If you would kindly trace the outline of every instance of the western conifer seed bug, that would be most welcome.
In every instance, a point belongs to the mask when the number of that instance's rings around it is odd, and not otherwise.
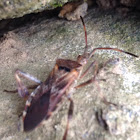
[[[75,61],[67,59],[57,59],[54,67],[50,73],[47,79],[43,82],[37,79],[30,75],[19,70],[16,70],[15,74],[15,78],[17,83],[17,88],[18,94],[22,97],[27,99],[26,101],[25,108],[22,115],[23,127],[24,131],[27,132],[32,130],[36,128],[43,120],[47,120],[56,109],[58,105],[62,100],[62,96],[66,96],[70,103],[69,106],[67,122],[65,132],[62,140],[66,140],[69,127],[69,123],[72,117],[74,108],[74,103],[71,97],[72,91],[71,89],[75,88],[76,89],[87,85],[94,82],[96,80],[96,76],[98,72],[98,68],[96,62],[97,61],[93,61],[89,67],[84,71],[83,72],[83,67],[87,64],[88,60],[93,56],[97,49],[98,50],[111,50],[121,52],[135,57],[139,57],[138,56],[129,52],[121,50],[117,48],[96,48],[94,49],[89,53],[88,54],[87,36],[85,25],[82,16],[81,19],[84,28],[85,36],[85,48],[83,54],[78,56],[76,61],[75,59]],[[36,82],[38,86],[36,88],[30,95],[27,88],[20,79],[20,75],[21,76],[32,81]],[[76,81],[82,79],[88,72],[90,68],[94,66],[95,64],[95,71],[92,77],[88,80],[84,82],[79,85],[76,85]],[[103,101],[107,102],[104,98]]]

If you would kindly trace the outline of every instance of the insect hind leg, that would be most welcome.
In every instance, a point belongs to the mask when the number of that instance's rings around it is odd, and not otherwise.
[[[68,99],[70,102],[68,113],[67,123],[64,135],[62,140],[66,140],[68,131],[69,129],[69,122],[71,121],[73,114],[74,107],[74,103],[72,99],[69,97],[68,98]]]
[[[41,81],[27,73],[25,73],[19,70],[16,70],[15,75],[15,77],[18,89],[17,90],[19,95],[22,97],[26,98],[29,94],[27,87],[24,85],[19,76],[21,76],[25,78],[38,84],[41,84]]]
[[[23,121],[22,114],[24,113],[22,113],[18,116],[18,120],[17,127],[19,132],[23,132],[24,131],[23,126]]]

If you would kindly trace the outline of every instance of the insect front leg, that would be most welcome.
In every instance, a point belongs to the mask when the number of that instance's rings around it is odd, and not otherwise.
[[[96,62],[95,61],[90,64],[90,65],[84,72],[80,77],[81,80],[85,75],[86,75]]]
[[[81,76],[80,78],[83,78],[94,64],[95,66],[95,70],[93,75],[92,78],[86,81],[75,87],[76,89],[87,85],[92,83],[95,82],[96,76],[98,73],[98,63],[95,61],[91,63],[91,64],[85,71]]]
[[[99,79],[97,82],[96,77],[100,72],[112,59],[110,59],[110,60],[106,62],[100,70],[99,71],[98,64],[96,61],[92,63],[91,64],[87,69],[82,75],[80,78],[84,77],[91,67],[91,65],[92,67],[94,63],[95,65],[95,70],[92,78],[86,81],[75,87],[77,89],[85,86],[92,83],[95,83],[98,89],[99,93],[100,94],[98,94],[101,99],[102,100],[104,104],[109,105],[111,104],[116,106],[117,105],[108,101],[107,100],[104,96],[102,92],[101,91],[100,87],[98,83],[98,81],[103,80],[104,82],[104,79]]]
[[[70,102],[68,113],[67,123],[64,135],[62,140],[66,140],[69,127],[69,122],[71,121],[73,113],[74,107],[74,102],[73,101],[69,96],[68,99]]]
[[[19,76],[21,76],[25,78],[38,84],[41,84],[41,81],[27,73],[25,73],[19,70],[16,70],[15,75],[15,77],[18,89],[16,90],[18,90],[18,94],[22,97],[24,97],[24,98],[28,96],[29,94],[27,87],[24,85]]]

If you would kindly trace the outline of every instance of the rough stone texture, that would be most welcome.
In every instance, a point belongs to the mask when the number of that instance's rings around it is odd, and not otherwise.
[[[27,14],[32,13],[40,12],[44,10],[53,9],[57,7],[61,7],[63,5],[67,2],[72,0],[1,0],[0,3],[0,20],[3,19],[7,19],[11,18],[22,17],[22,16]],[[126,6],[130,8],[135,8],[139,10],[140,10],[140,1],[138,0],[86,0],[87,4],[88,2],[88,7],[92,6],[90,5],[95,5],[95,2],[101,8],[105,10],[115,8],[121,4],[121,5]],[[78,1],[82,2],[85,0],[73,0],[74,1]]]
[[[120,3],[126,6],[132,7],[136,6],[136,4],[138,0],[120,0]]]
[[[136,9],[140,10],[140,1],[138,0],[120,0],[120,4],[124,5],[128,7],[132,7],[132,8],[136,7]]]
[[[68,20],[72,20],[72,21],[80,19],[80,16],[84,17],[87,13],[88,5],[86,2],[81,2],[83,3],[79,2],[70,2],[66,4],[62,7],[62,8],[58,16],[61,18],[66,18]]]
[[[18,116],[21,114],[24,107],[24,100],[19,97],[18,94],[6,93],[2,91],[5,89],[10,90],[14,90],[16,87],[14,76],[14,72],[17,68],[29,73],[41,80],[44,81],[53,67],[57,58],[65,58],[75,60],[78,55],[82,53],[85,45],[84,33],[81,21],[70,22],[65,20],[60,19],[56,16],[47,17],[45,13],[45,17],[39,16],[33,22],[29,22],[25,24],[22,21],[22,27],[8,31],[0,41],[0,119],[0,139],[5,140],[61,140],[65,128],[69,101],[66,100],[60,107],[58,112],[56,111],[52,117],[42,125],[29,133],[19,132],[17,128]],[[83,139],[90,140],[127,140],[125,139],[138,140],[140,137],[140,62],[139,58],[135,58],[122,53],[111,51],[97,51],[89,63],[96,59],[100,67],[111,58],[118,61],[111,61],[101,73],[98,77],[97,83],[95,83],[77,90],[73,96],[75,105],[74,108],[74,115],[70,125],[70,129],[68,135],[68,140],[79,140]],[[140,56],[140,22],[136,13],[132,14],[127,18],[123,18],[118,15],[114,15],[113,12],[104,13],[95,8],[89,11],[87,16],[84,18],[87,30],[89,50],[90,51],[97,47],[116,47],[130,52]],[[110,131],[105,131],[98,123],[94,114],[100,109],[104,110],[103,114],[110,128]],[[101,93],[105,96],[107,100],[112,102],[118,105],[118,108],[111,108],[110,106],[106,106],[100,99],[99,93]],[[84,80],[89,79],[93,73],[93,69],[92,69]],[[32,84],[31,82],[26,82],[27,85]],[[122,133],[117,128],[123,129]],[[113,134],[111,130],[116,130]]]
[[[99,7],[105,10],[110,9],[117,7],[118,3],[118,0],[96,0],[97,3]]]
[[[69,2],[65,4],[64,3],[63,7],[62,7],[60,12],[58,16],[61,18],[65,17],[66,14],[71,12],[75,10],[78,6],[82,4],[84,2]]]
[[[20,17],[26,14],[32,13],[39,12],[45,9],[53,9],[59,6],[61,6],[65,3],[69,1],[67,0],[1,0],[0,3],[0,20],[3,19],[11,18]]]
[[[116,8],[120,6],[121,5],[125,6],[126,7],[139,9],[140,11],[140,1],[138,0],[96,0],[96,2],[100,8],[104,9],[104,10]]]

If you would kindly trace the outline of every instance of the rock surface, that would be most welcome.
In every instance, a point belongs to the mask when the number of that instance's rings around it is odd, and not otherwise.
[[[135,8],[140,10],[140,1],[138,0],[96,0],[97,3],[99,7],[105,10],[110,9],[116,8],[121,6],[125,6],[126,9],[126,7],[131,8]]]
[[[0,20],[5,19],[21,17],[24,15],[31,13],[35,13],[40,12],[44,10],[53,9],[57,7],[60,7],[69,1],[72,1],[70,0],[1,0],[0,3]],[[124,6],[123,8],[133,9],[137,8],[136,9],[140,10],[140,1],[138,0],[86,0],[86,3],[88,3],[88,7],[92,6],[97,4],[101,9],[106,10],[121,7],[119,6]],[[77,18],[74,17],[78,16],[71,12],[67,19],[72,20]],[[80,6],[84,8],[77,8],[78,9],[82,9],[81,11],[86,11],[87,6]],[[77,1],[80,3],[84,1],[85,0],[74,0]],[[76,9],[76,7],[73,5],[72,9]],[[124,9],[122,10],[118,10],[120,11],[124,11]],[[85,12],[83,13],[85,16]]]
[[[72,21],[80,19],[80,16],[84,17],[87,13],[88,6],[87,2],[68,2],[70,3],[66,3],[62,8],[58,16],[61,18],[66,18],[68,20],[72,20]]]
[[[133,7],[135,7],[138,1],[139,0],[120,0],[120,3],[126,6]]]
[[[113,9],[113,8],[117,7],[118,3],[118,0],[98,0],[96,1],[99,7],[105,10],[109,9]]]
[[[67,0],[1,0],[0,3],[0,20],[3,19],[13,18],[20,17],[27,14],[32,13],[38,12],[49,9],[53,9],[59,6],[61,6],[65,3],[69,1]]]
[[[38,127],[32,132],[28,133],[19,132],[17,128],[18,120],[18,116],[23,112],[25,101],[16,94],[2,92],[4,89],[11,90],[16,90],[16,84],[14,76],[14,72],[17,68],[33,75],[42,81],[44,81],[54,66],[56,59],[60,58],[76,60],[76,57],[83,52],[85,45],[84,33],[82,24],[80,20],[72,22],[60,19],[56,16],[47,17],[45,12],[44,16],[39,14],[37,17],[31,17],[34,19],[32,22],[27,19],[24,21],[30,21],[25,24],[22,19],[22,27],[14,28],[9,27],[10,31],[5,32],[4,36],[0,40],[0,118],[0,140],[47,140],[61,140],[66,124],[68,107],[69,103],[66,99],[60,107],[48,121],[44,122],[45,124]],[[137,140],[140,138],[140,62],[139,58],[135,58],[122,53],[111,51],[102,51],[100,50],[95,53],[94,57],[90,60],[89,64],[95,60],[99,63],[99,68],[102,67],[105,62],[113,58],[118,61],[111,61],[99,75],[97,82],[77,90],[73,96],[74,102],[74,115],[70,125],[70,129],[68,135],[68,140],[79,140],[83,139],[90,140],[124,140],[128,139]],[[112,12],[102,12],[96,8],[90,10],[84,19],[87,31],[88,38],[89,52],[97,47],[116,47],[130,52],[140,56],[140,25],[139,16],[135,13],[126,18],[124,18]],[[98,123],[95,114],[99,109],[103,109],[103,116],[106,120],[110,131],[104,130]],[[123,108],[111,108],[103,103],[99,95],[100,95],[101,91],[107,100],[118,105],[123,106]],[[94,74],[94,68],[93,68],[83,80],[89,79]],[[17,19],[11,26],[19,22]],[[122,132],[116,128],[117,125],[122,130]],[[28,85],[33,84],[30,82],[24,82]],[[10,26],[11,21],[6,27]],[[78,81],[79,83],[83,81]]]

